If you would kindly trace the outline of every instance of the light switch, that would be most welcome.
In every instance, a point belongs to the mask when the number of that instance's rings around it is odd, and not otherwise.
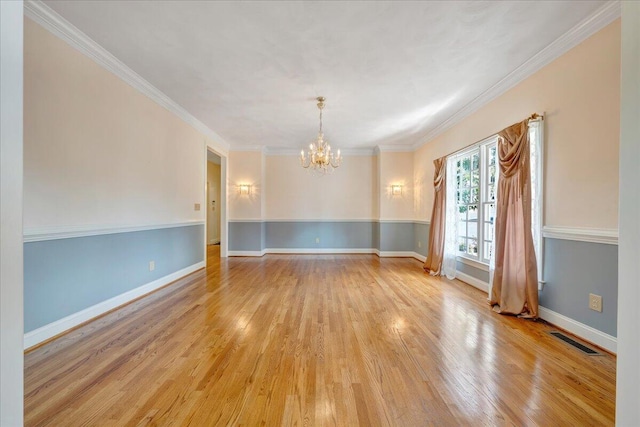
[[[200,211],[200,209],[201,205],[199,203],[195,203],[194,206],[194,210],[196,211]]]

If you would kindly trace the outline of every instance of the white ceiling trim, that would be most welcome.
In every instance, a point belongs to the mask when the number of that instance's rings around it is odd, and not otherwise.
[[[265,147],[260,145],[236,145],[238,146],[234,146],[230,147],[229,151],[232,152],[265,152]]]
[[[24,15],[36,22],[108,71],[112,73],[137,90],[174,114],[203,134],[209,137],[225,151],[229,151],[229,143],[165,94],[123,63],[92,39],[45,4],[38,0],[28,0],[24,2]]]
[[[300,149],[292,148],[271,148],[267,147],[264,152],[268,156],[300,156]],[[372,156],[377,154],[375,148],[345,148],[341,150],[341,155],[346,156]]]
[[[493,100],[507,91],[588,38],[621,16],[621,5],[619,0],[615,0],[607,3],[581,22],[550,44],[458,111],[433,129],[412,146],[414,151],[452,127]]]
[[[39,0],[27,0],[24,2],[25,16],[30,18],[104,68],[117,76],[140,92],[175,114],[196,129],[211,138],[224,151],[228,152],[231,148],[225,140],[169,97],[131,69],[76,27]],[[488,103],[530,76],[616,19],[620,16],[621,4],[619,0],[615,0],[607,3],[597,10],[590,16],[543,49],[534,56],[437,126],[413,144],[408,146],[390,148],[388,151],[414,151],[455,125]],[[295,149],[259,148],[248,151],[262,151],[269,155],[298,155],[299,151]],[[342,151],[346,155],[371,155],[381,151],[387,151],[386,146]],[[247,151],[247,146],[234,148],[233,151]]]
[[[384,145],[378,145],[376,148],[377,152],[412,152],[416,149],[412,146],[404,146]]]

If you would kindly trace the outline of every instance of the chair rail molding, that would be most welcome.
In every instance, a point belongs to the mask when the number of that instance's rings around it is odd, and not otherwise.
[[[548,238],[568,240],[595,243],[618,245],[618,229],[583,228],[563,227],[545,226],[543,229],[543,237]]]
[[[29,227],[24,228],[23,239],[24,243],[52,240],[71,238],[123,233],[152,230],[183,227],[197,225],[204,225],[206,221],[200,220],[187,221],[171,223],[128,225],[92,225],[70,226]]]

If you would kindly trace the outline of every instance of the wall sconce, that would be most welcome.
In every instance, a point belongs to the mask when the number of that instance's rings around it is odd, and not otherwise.
[[[391,192],[393,196],[400,195],[402,195],[402,185],[396,184],[395,185],[391,185]]]
[[[249,195],[251,191],[251,185],[245,184],[241,184],[240,183],[239,188],[240,195]]]

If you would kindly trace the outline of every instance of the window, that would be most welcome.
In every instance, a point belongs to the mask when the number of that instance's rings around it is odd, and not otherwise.
[[[538,269],[538,279],[540,284],[544,283],[543,269],[544,251],[542,228],[543,220],[543,147],[543,120],[529,121],[530,153],[531,187],[532,217],[532,234]]]
[[[466,150],[452,156],[456,173],[455,185],[457,224],[457,256],[489,265],[493,247],[495,207],[498,177],[497,136],[493,136]],[[543,183],[543,146],[542,142],[543,130],[541,121],[531,121],[529,125],[532,210],[532,233],[538,266],[538,280],[543,281],[543,250],[542,225],[543,199],[542,195]]]
[[[467,258],[488,264],[493,240],[493,222],[495,209],[496,181],[497,176],[496,147],[497,138],[493,137],[488,140],[455,156],[456,176],[456,206],[458,229],[458,255]]]
[[[482,261],[488,264],[491,257],[491,251],[493,247],[493,238],[495,210],[495,204],[497,188],[497,176],[498,170],[496,150],[496,140],[491,143],[485,144],[482,148],[484,151],[482,159],[485,166],[483,178],[484,185],[483,186],[484,191],[483,196],[483,223],[482,221],[483,229],[483,242]]]

